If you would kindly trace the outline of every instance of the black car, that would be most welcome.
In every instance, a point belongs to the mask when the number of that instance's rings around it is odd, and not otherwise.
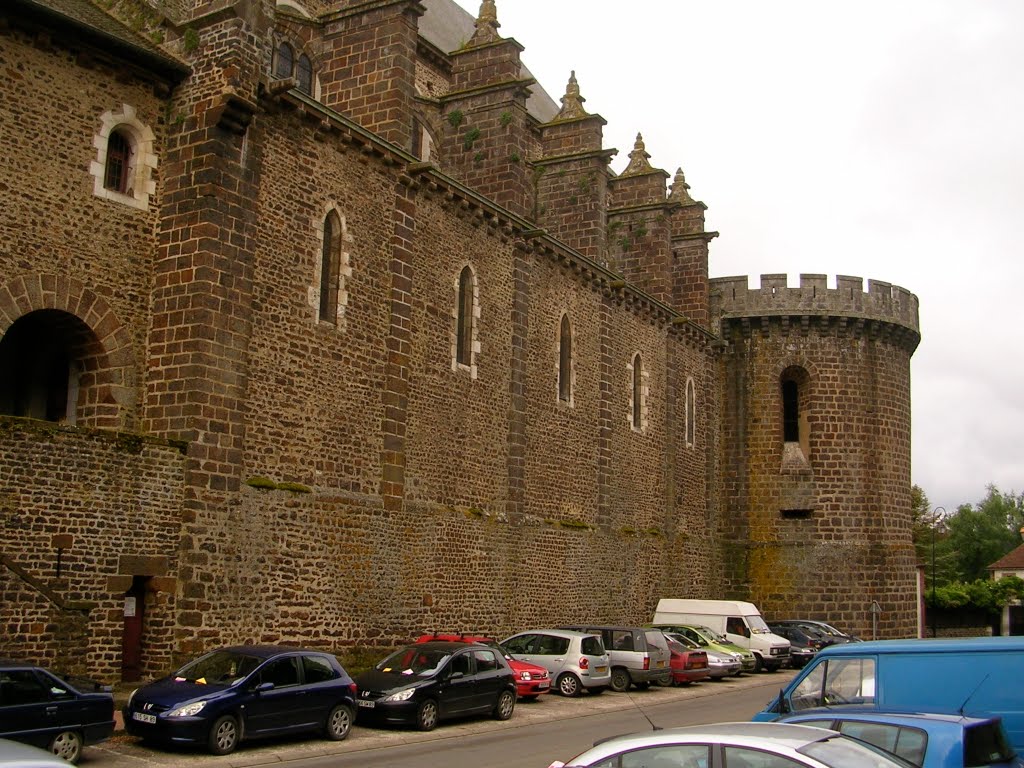
[[[390,724],[411,724],[424,731],[433,730],[441,719],[476,714],[490,714],[502,721],[512,716],[516,700],[515,676],[501,652],[482,644],[444,641],[415,643],[394,652],[370,670],[357,677],[359,720],[361,724],[365,721]]]
[[[780,620],[772,623],[777,625],[796,626],[807,629],[808,628],[822,635],[826,645],[847,643],[852,642],[859,642],[860,638],[842,631],[830,624],[819,620],[801,619],[791,619],[789,620]]]
[[[825,637],[810,627],[786,624],[772,624],[768,627],[773,633],[789,640],[791,644],[790,657],[790,663],[793,668],[802,668],[822,648],[829,644]]]
[[[114,706],[111,688],[83,678],[59,676],[33,664],[0,660],[0,737],[45,748],[70,763],[78,762],[83,746],[98,743],[110,737],[114,729]]]
[[[321,651],[267,645],[230,647],[211,652],[191,662],[172,674],[136,690],[122,711],[127,733],[148,741],[179,744],[204,745],[215,754],[231,753],[241,740],[300,732],[322,731],[328,739],[341,740],[349,735],[355,713],[355,685],[334,655]]]

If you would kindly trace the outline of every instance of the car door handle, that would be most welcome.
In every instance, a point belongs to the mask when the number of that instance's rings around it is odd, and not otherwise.
[[[48,705],[45,710],[47,715],[53,715],[57,713],[58,709],[56,705]]]

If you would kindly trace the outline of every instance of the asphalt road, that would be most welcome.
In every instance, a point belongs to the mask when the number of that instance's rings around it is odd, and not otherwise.
[[[243,744],[233,755],[218,757],[194,750],[150,750],[122,733],[109,742],[85,749],[79,768],[141,768],[145,766],[202,766],[212,768],[245,768],[289,762],[290,768],[481,768],[546,768],[554,759],[566,760],[605,736],[659,727],[750,719],[793,677],[794,671],[781,671],[675,688],[654,688],[622,694],[610,693],[569,699],[551,693],[532,703],[519,703],[512,718],[504,723],[483,717],[444,723],[429,734],[407,729],[356,727],[344,742],[331,742],[315,736]]]

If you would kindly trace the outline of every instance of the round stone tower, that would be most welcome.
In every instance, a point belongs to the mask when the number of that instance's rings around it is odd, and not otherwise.
[[[869,281],[866,293],[861,278],[838,276],[836,289],[828,289],[825,275],[801,275],[799,287],[787,287],[786,275],[762,275],[760,289],[749,289],[746,276],[711,280],[712,315],[724,342],[721,364],[721,420],[722,512],[719,518],[724,595],[755,601],[767,618],[825,618],[867,639],[917,635],[916,564],[911,532],[910,359],[920,340],[917,296],[882,281]]]

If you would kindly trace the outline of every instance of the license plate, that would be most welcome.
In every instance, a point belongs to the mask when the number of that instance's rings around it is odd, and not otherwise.
[[[596,667],[595,668],[595,672],[601,674],[607,672],[607,667],[605,666],[598,666]]]
[[[665,665],[665,661],[663,660],[658,660],[660,661],[656,661],[656,667],[659,668],[663,668]]]
[[[539,689],[537,690],[544,690],[549,688],[549,683],[545,682],[543,682],[538,684],[537,688]]]
[[[358,699],[356,704],[360,707],[369,708],[375,708],[375,701]]]
[[[150,724],[154,724],[158,721],[155,715],[147,714],[139,712],[133,712],[132,718],[137,721]]]

